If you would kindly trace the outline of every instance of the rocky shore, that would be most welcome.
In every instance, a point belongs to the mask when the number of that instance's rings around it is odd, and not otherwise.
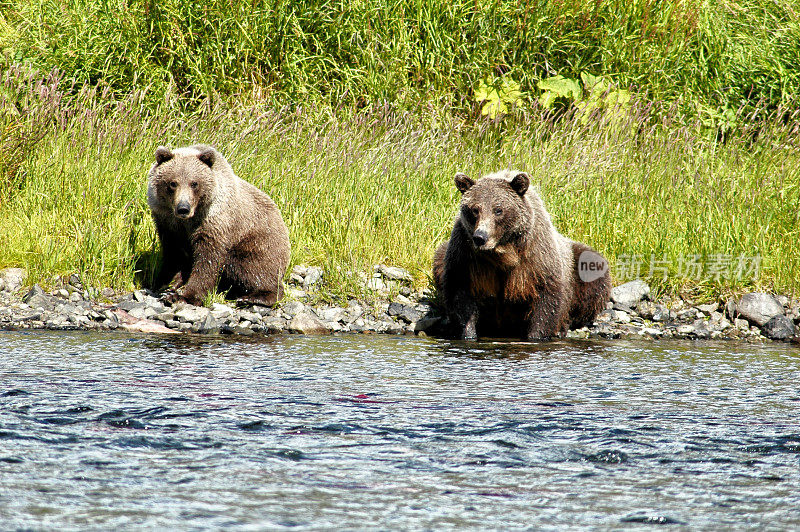
[[[412,289],[412,276],[401,268],[377,264],[372,275],[362,275],[361,280],[372,295],[371,303],[353,300],[342,306],[308,303],[324,278],[324,272],[316,267],[295,267],[290,275],[286,299],[275,308],[214,303],[208,308],[179,303],[170,307],[154,293],[145,289],[119,295],[112,290],[84,287],[77,274],[54,281],[54,289],[46,291],[38,285],[25,286],[25,270],[10,268],[0,271],[0,329],[103,330],[123,329],[133,331],[171,334],[186,333],[232,335],[364,333],[435,335],[447,333],[448,324],[429,291]],[[764,293],[751,293],[726,301],[699,304],[686,300],[656,301],[650,300],[650,288],[645,282],[638,280],[615,287],[608,308],[600,314],[592,327],[569,331],[568,338],[638,338],[729,339],[753,341],[777,340],[799,342],[800,300]]]

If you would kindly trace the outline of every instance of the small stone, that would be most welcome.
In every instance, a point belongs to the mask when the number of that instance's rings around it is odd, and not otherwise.
[[[683,310],[677,313],[677,320],[681,322],[688,322],[693,321],[698,318],[698,311],[693,308]]]
[[[259,323],[263,321],[259,313],[242,310],[239,313],[239,318],[244,321],[247,321],[251,323]]]
[[[728,299],[725,305],[725,314],[730,320],[734,320],[737,316],[736,307],[736,302],[732,299]]]
[[[230,317],[234,314],[234,309],[226,305],[218,303],[213,303],[210,309],[211,314],[215,319],[220,320]]]
[[[647,335],[654,338],[658,338],[664,335],[663,330],[656,328],[646,327],[641,329],[640,333],[643,335]]]
[[[198,307],[190,305],[187,305],[174,312],[175,316],[179,321],[189,323],[198,323],[205,319],[210,312],[209,309],[202,307]]]
[[[101,290],[100,293],[101,296],[108,299],[112,298],[116,295],[114,290],[111,288],[106,287]]]
[[[255,331],[248,326],[244,326],[240,324],[240,325],[233,327],[233,333],[237,335],[244,336],[251,336],[255,334]]]
[[[134,308],[129,311],[130,316],[139,319],[154,319],[157,315],[157,313],[153,308],[143,306],[141,307]]]
[[[706,339],[710,337],[710,333],[708,329],[704,320],[700,319],[700,320],[695,321],[693,325],[694,329],[694,335],[700,338]]]
[[[656,305],[655,309],[652,316],[652,320],[655,322],[665,322],[670,321],[676,318],[676,314],[667,307],[663,305]]]
[[[422,318],[423,313],[410,306],[395,302],[391,302],[386,313],[390,316],[395,316],[409,323],[415,322]]]
[[[643,280],[635,280],[613,288],[611,294],[611,298],[614,303],[625,305],[629,307],[634,307],[640,301],[648,296],[650,292],[650,287]]]
[[[206,313],[204,318],[202,318],[198,327],[198,332],[202,334],[211,334],[219,332],[219,325],[217,321],[211,312]]]
[[[317,267],[312,266],[307,268],[303,282],[303,288],[307,290],[316,285],[321,281],[323,273],[322,269]]]
[[[789,308],[790,304],[790,300],[788,296],[784,295],[776,295],[775,298],[777,302],[785,308]]]
[[[147,305],[143,302],[139,302],[132,300],[122,300],[116,307],[120,309],[129,312],[137,308],[143,308]]]
[[[750,293],[744,295],[736,305],[736,311],[742,317],[759,326],[763,326],[773,318],[784,313],[782,305],[771,294],[763,293]]]
[[[303,265],[298,265],[294,266],[291,273],[298,276],[302,279],[304,276],[305,278],[306,272],[308,267]]]
[[[305,309],[305,305],[303,303],[296,301],[290,301],[283,306],[283,312],[288,315],[293,317]]]
[[[322,309],[316,312],[320,318],[320,319],[326,322],[341,322],[343,323],[347,321],[349,316],[347,310],[339,307],[331,307],[333,308]]]
[[[133,292],[132,296],[134,301],[140,302],[144,302],[145,300],[146,295],[144,291],[142,290],[137,290]]]
[[[774,340],[787,340],[795,335],[795,327],[793,321],[787,317],[782,315],[774,317],[763,326],[761,330],[762,334],[767,337]]]
[[[264,320],[264,326],[267,332],[272,333],[277,333],[282,332],[286,328],[287,322],[284,318],[279,317],[275,316],[271,316]]]
[[[380,273],[384,278],[390,280],[410,282],[413,281],[413,276],[404,268],[393,266],[388,266],[383,264],[375,265],[375,271]]]
[[[69,276],[68,282],[69,284],[70,285],[78,289],[83,289],[83,285],[81,279],[79,275],[75,273],[74,273]]]
[[[303,284],[304,278],[298,274],[292,273],[289,277],[289,283],[302,286]]]
[[[612,312],[615,312],[614,319],[616,322],[625,324],[631,322],[631,319],[630,315],[626,312],[617,310]]]
[[[698,305],[697,307],[700,311],[705,313],[705,314],[709,315],[712,313],[717,311],[719,307],[719,304],[715,303],[708,303],[710,304],[706,304]]]
[[[6,290],[4,291],[14,292],[20,289],[23,285],[28,276],[27,271],[22,268],[6,268],[0,271],[0,291]]]
[[[738,318],[734,318],[734,325],[737,329],[744,330],[749,330],[750,326],[748,321],[743,319]]]
[[[302,311],[293,317],[287,324],[287,329],[291,332],[305,334],[327,334],[329,330],[322,321],[309,311]]]
[[[388,286],[382,279],[378,278],[369,278],[365,283],[365,287],[369,290],[385,293],[389,291]]]
[[[657,307],[655,303],[648,301],[641,301],[636,307],[637,313],[643,318],[652,320],[655,313],[656,313]]]
[[[418,333],[428,331],[436,325],[441,321],[441,317],[425,317],[413,323],[412,323],[414,331]]]

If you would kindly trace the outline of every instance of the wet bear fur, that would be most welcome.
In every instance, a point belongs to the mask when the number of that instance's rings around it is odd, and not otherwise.
[[[150,169],[147,198],[163,252],[163,261],[155,282],[156,289],[167,285],[177,290],[169,295],[168,299],[200,304],[208,292],[217,286],[231,297],[238,297],[242,304],[274,305],[283,295],[283,278],[289,263],[290,247],[287,228],[277,207],[267,194],[236,176],[227,160],[210,145],[194,145],[173,150],[161,146],[155,152],[156,161]]]
[[[568,329],[590,325],[598,313],[605,308],[610,295],[610,279],[606,261],[590,247],[562,236],[554,227],[539,194],[530,185],[527,173],[516,171],[502,171],[474,181],[462,173],[455,175],[455,183],[462,196],[460,210],[449,240],[440,245],[434,256],[433,272],[436,285],[450,319],[458,328],[458,334],[465,339],[473,339],[478,336],[519,337],[533,340],[563,336]],[[584,251],[604,264],[604,273],[590,282],[582,282],[578,270],[578,259]]]

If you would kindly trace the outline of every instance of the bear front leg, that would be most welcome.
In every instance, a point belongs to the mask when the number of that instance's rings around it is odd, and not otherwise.
[[[224,249],[209,239],[203,238],[195,242],[192,266],[189,277],[184,286],[177,291],[177,297],[195,305],[201,305],[204,297],[215,288],[220,275],[225,255]]]
[[[478,309],[478,305],[474,298],[465,291],[461,291],[455,295],[447,306],[452,310],[451,315],[454,316],[460,327],[461,333],[461,338],[465,340],[473,340],[477,339],[477,325],[479,314]]]
[[[541,287],[532,302],[528,316],[527,340],[543,340],[559,335],[563,326],[563,301],[564,295],[555,283],[550,283]]]

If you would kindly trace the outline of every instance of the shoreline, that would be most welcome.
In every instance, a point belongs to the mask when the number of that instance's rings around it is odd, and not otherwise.
[[[296,266],[290,274],[285,299],[274,307],[251,306],[237,307],[235,302],[215,303],[203,308],[179,302],[169,307],[147,288],[119,295],[108,289],[86,289],[74,273],[49,292],[37,285],[24,287],[25,270],[11,268],[0,271],[0,330],[123,330],[148,333],[254,336],[284,333],[317,334],[345,333],[441,336],[448,324],[428,290],[411,289],[411,275],[401,268],[377,264],[372,277],[363,274],[360,279],[375,298],[374,304],[353,299],[345,306],[307,303],[324,276],[318,267]],[[649,300],[649,285],[638,279],[615,287],[608,308],[600,313],[592,326],[568,331],[566,339],[666,339],[800,342],[800,300],[763,293],[750,293],[724,303],[697,304],[683,300]]]

